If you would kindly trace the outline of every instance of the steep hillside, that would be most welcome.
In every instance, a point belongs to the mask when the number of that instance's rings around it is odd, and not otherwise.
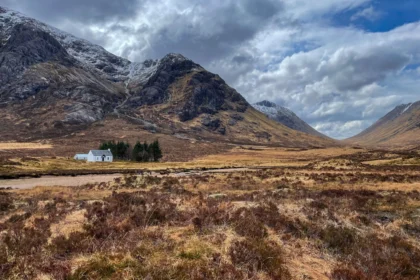
[[[218,75],[208,72],[201,66],[179,54],[169,54],[161,59],[134,63],[109,53],[105,49],[5,8],[0,8],[0,116],[3,121],[0,131],[0,141],[18,140],[67,139],[76,135],[82,135],[86,138],[91,137],[98,126],[106,127],[117,120],[123,127],[125,122],[134,132],[143,130],[160,135],[170,135],[190,141],[205,140],[241,143],[251,143],[306,147],[336,145],[334,141],[299,132],[268,119],[261,113],[253,109],[243,97],[234,89],[228,86]],[[113,127],[111,137],[108,133],[105,137],[124,138],[121,132]],[[102,136],[96,134],[95,139]]]
[[[316,130],[304,121],[298,117],[295,113],[287,108],[278,105],[270,101],[264,100],[265,101],[258,102],[252,105],[254,108],[268,116],[269,118],[274,120],[292,129],[306,133],[322,137],[327,137]]]
[[[414,103],[404,104],[398,106],[360,134],[346,140],[346,142],[354,144],[389,147],[396,146],[400,147],[417,146],[420,144],[420,100]]]

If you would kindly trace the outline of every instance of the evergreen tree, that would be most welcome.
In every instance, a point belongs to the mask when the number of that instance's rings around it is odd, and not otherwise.
[[[116,153],[117,158],[123,159],[127,159],[128,157],[128,152],[129,144],[124,142],[118,142],[115,147]]]
[[[115,143],[115,141],[106,141],[102,143],[99,148],[101,150],[111,150],[112,154],[113,154],[114,158],[119,159],[128,159],[128,154],[129,144],[124,142],[119,142]]]
[[[162,157],[162,153],[159,142],[160,141],[156,140],[151,144],[151,149],[153,161],[158,162]]]
[[[150,160],[150,150],[149,146],[147,142],[144,142],[143,147],[143,156],[142,161],[147,162],[151,161]]]
[[[155,161],[155,162],[159,161],[162,157],[162,153],[158,139],[149,145],[147,142],[142,143],[138,140],[131,151],[131,158],[133,161],[144,162]],[[130,145],[122,140],[117,142],[113,141],[104,141],[99,148],[101,150],[106,150],[110,149],[115,159],[130,159]]]
[[[143,152],[144,148],[142,144],[141,144],[138,140],[133,148],[132,155],[132,160],[140,162],[143,161]]]

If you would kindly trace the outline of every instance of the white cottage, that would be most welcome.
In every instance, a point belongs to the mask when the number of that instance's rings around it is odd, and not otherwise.
[[[74,157],[75,160],[86,160],[86,162],[88,158],[88,154],[77,153]]]
[[[89,154],[88,152],[87,161],[90,162],[113,162],[113,155],[111,151],[109,150],[90,150]]]

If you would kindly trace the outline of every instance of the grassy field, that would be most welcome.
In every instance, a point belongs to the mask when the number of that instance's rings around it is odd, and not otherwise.
[[[402,161],[416,162],[420,155],[409,152],[366,151],[356,149],[294,150],[245,147],[234,149],[224,155],[208,156],[189,163],[162,163],[165,168],[192,167],[217,167],[230,165],[271,166],[260,169],[214,174],[210,173],[149,175],[124,175],[111,181],[72,187],[40,187],[24,190],[0,190],[0,274],[2,279],[338,279],[420,279],[420,165],[398,164]],[[22,161],[29,166],[64,168],[66,159],[39,159],[33,163],[28,159]],[[163,169],[159,164],[150,164],[149,168]],[[395,160],[381,164],[377,160]],[[141,164],[135,168],[146,168]]]
[[[53,148],[53,146],[49,144],[36,143],[32,143],[28,142],[29,143],[11,142],[0,142],[0,150],[28,150],[45,149],[49,149]]]
[[[197,158],[187,162],[170,162],[148,163],[139,163],[127,161],[116,161],[112,163],[90,163],[82,161],[77,161],[70,158],[56,157],[33,157],[13,158],[0,161],[0,176],[26,175],[37,174],[51,174],[58,175],[99,173],[126,172],[144,170],[179,170],[219,168],[248,167],[304,166],[314,161],[328,158],[336,156],[350,155],[356,153],[360,153],[361,149],[345,148],[338,148],[316,149],[309,150],[301,149],[288,149],[261,147],[241,147],[234,148],[229,151],[215,155],[211,155]]]

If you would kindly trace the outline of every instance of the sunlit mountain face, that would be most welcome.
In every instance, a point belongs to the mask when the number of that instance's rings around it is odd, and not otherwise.
[[[398,105],[417,101],[420,73],[420,22],[420,8],[416,0],[395,1],[351,0],[289,1],[233,1],[198,3],[191,0],[174,1],[170,0],[147,1],[131,0],[116,4],[111,1],[70,2],[41,0],[36,2],[27,0],[19,1],[4,0],[1,4],[103,47],[111,53],[133,62],[141,62],[147,59],[159,59],[168,53],[181,53],[210,71],[218,74],[251,103],[268,100],[289,108],[314,128],[330,137],[346,138],[357,134]]]

